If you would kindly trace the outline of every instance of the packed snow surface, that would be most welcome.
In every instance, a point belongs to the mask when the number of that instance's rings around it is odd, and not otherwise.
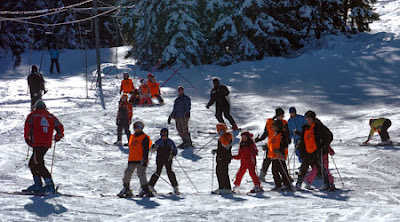
[[[164,195],[152,198],[121,199],[114,196],[122,187],[122,175],[127,165],[128,148],[111,145],[116,139],[116,117],[120,82],[124,71],[129,72],[137,88],[140,78],[146,78],[147,73],[134,66],[135,61],[123,58],[126,47],[101,50],[105,110],[101,106],[98,91],[93,83],[95,71],[95,51],[88,51],[88,98],[86,94],[86,79],[82,51],[62,50],[60,61],[62,74],[49,74],[50,59],[47,52],[33,51],[31,63],[39,65],[43,55],[42,70],[49,92],[43,97],[50,112],[56,115],[64,125],[65,137],[56,145],[53,178],[61,193],[81,195],[85,197],[50,196],[46,197],[12,195],[0,193],[0,215],[2,221],[115,221],[284,221],[398,221],[400,217],[399,207],[400,203],[400,146],[380,147],[359,145],[367,138],[369,132],[368,119],[386,117],[393,121],[388,133],[393,141],[400,142],[399,123],[400,67],[399,10],[393,10],[400,7],[399,1],[378,1],[377,8],[382,20],[373,25],[373,33],[355,35],[350,38],[343,36],[331,36],[322,39],[316,47],[308,49],[300,56],[293,58],[266,58],[260,61],[244,62],[226,67],[207,65],[181,70],[170,79],[161,90],[166,105],[134,108],[134,121],[141,120],[146,124],[144,130],[154,141],[158,139],[160,128],[170,127],[170,138],[180,145],[181,140],[173,124],[167,125],[167,119],[177,95],[176,87],[183,84],[186,94],[192,98],[190,129],[195,148],[180,150],[173,165],[182,195],[178,196]],[[216,148],[217,140],[214,135],[201,133],[197,131],[215,131],[214,105],[209,111],[206,107],[214,76],[229,87],[232,106],[231,113],[241,128],[256,135],[262,134],[267,118],[273,117],[275,108],[282,107],[289,118],[288,107],[295,106],[301,115],[310,109],[314,110],[323,123],[330,128],[334,135],[332,146],[336,153],[333,157],[340,174],[330,158],[330,169],[335,178],[337,192],[321,192],[317,190],[282,193],[269,191],[274,185],[270,170],[267,176],[267,182],[261,184],[267,192],[253,196],[244,195],[254,186],[247,173],[242,181],[240,194],[222,196],[210,195],[210,191],[218,188],[211,150]],[[9,55],[1,55],[0,95],[0,192],[18,191],[31,185],[33,181],[26,160],[28,149],[23,137],[23,126],[30,109],[30,98],[27,92],[27,78],[29,67],[29,52],[23,55],[22,64],[14,70]],[[295,169],[301,165],[293,156],[293,143],[288,149],[291,157],[290,172],[296,182]],[[162,85],[173,73],[172,69],[153,73]],[[160,178],[155,187],[158,193],[165,194],[173,189]],[[233,160],[230,166],[230,178],[234,178],[239,166],[239,161]],[[148,180],[155,169],[155,155],[152,154],[147,172]],[[135,193],[139,188],[139,179],[134,174],[131,185]],[[53,148],[46,154],[46,165],[50,168],[53,152]],[[235,133],[233,153],[237,153],[240,135]],[[257,170],[261,167],[263,153],[260,141]],[[375,135],[373,142],[379,142],[379,136]],[[196,89],[184,80],[181,76],[191,82]],[[168,180],[164,169],[161,176]],[[321,184],[317,180],[314,185],[318,188]],[[117,63],[118,69],[112,68]]]

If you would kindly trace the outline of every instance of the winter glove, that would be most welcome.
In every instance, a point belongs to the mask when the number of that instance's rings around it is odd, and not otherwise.
[[[61,138],[60,138],[56,135],[54,139],[56,141],[54,142],[59,142]]]
[[[169,154],[168,162],[169,161],[171,161],[176,155],[176,154],[172,152],[172,153]]]
[[[48,91],[49,90],[43,89],[43,95],[47,93]]]
[[[256,143],[262,140],[257,136],[255,139],[255,141]]]
[[[158,147],[158,145],[154,144],[153,144],[150,149],[150,152],[155,153],[153,152],[157,151]]]
[[[31,140],[27,139],[25,139],[26,143],[30,146],[32,147],[32,145],[33,145]]]
[[[206,108],[209,109],[211,107],[208,105],[206,105]]]
[[[217,150],[218,149],[213,149],[212,152],[212,154],[216,154]]]
[[[186,118],[190,118],[190,113],[185,113],[184,116]]]
[[[268,150],[268,148],[267,144],[266,144],[262,146],[263,151],[264,150]]]
[[[172,117],[170,115],[168,118],[168,122],[167,120],[168,124],[171,124],[171,121]]]

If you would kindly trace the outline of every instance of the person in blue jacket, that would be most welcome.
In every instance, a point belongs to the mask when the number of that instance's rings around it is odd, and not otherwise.
[[[179,194],[178,183],[175,174],[172,170],[172,160],[177,154],[177,149],[174,142],[168,138],[168,128],[163,128],[160,132],[161,138],[156,141],[151,147],[150,152],[154,152],[157,151],[157,155],[156,160],[157,170],[152,176],[149,183],[149,189],[153,192],[155,192],[154,187],[156,183],[160,176],[163,166],[167,167],[166,168],[168,177],[173,188],[173,194]]]
[[[50,73],[52,74],[53,72],[53,65],[56,64],[57,72],[59,75],[60,73],[60,68],[58,60],[59,58],[59,54],[58,50],[54,44],[53,43],[51,50],[50,48],[49,52],[51,59]]]
[[[188,129],[188,125],[190,117],[191,103],[191,99],[184,93],[184,89],[181,85],[178,88],[178,98],[175,99],[174,104],[173,110],[168,119],[168,124],[172,123],[171,122],[171,119],[175,119],[176,127],[177,130],[183,142],[177,147],[182,148],[188,148],[193,146],[192,143],[191,137]]]
[[[297,148],[301,138],[301,134],[303,130],[303,128],[302,127],[308,123],[306,121],[303,115],[298,115],[295,107],[291,107],[289,110],[290,118],[288,121],[289,134],[290,140],[294,139],[293,140],[295,146],[295,150],[296,154],[298,157],[300,162],[302,162],[302,161],[299,155],[299,151]]]

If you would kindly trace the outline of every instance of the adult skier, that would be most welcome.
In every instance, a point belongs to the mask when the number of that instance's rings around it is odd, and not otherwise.
[[[118,125],[117,132],[117,141],[113,144],[118,145],[122,145],[122,130],[124,130],[127,137],[128,143],[130,138],[131,134],[129,127],[130,127],[131,121],[133,114],[132,108],[132,104],[128,102],[128,96],[127,94],[123,94],[120,100],[118,110],[116,122],[117,127]]]
[[[367,139],[363,144],[365,145],[368,144],[368,143],[376,131],[377,132],[378,132],[380,136],[382,141],[380,144],[381,145],[390,145],[393,143],[392,142],[387,131],[390,126],[391,126],[391,122],[389,119],[385,118],[380,118],[376,119],[370,119],[369,124],[371,128],[370,133]]]
[[[153,152],[157,151],[156,163],[157,167],[156,172],[152,175],[149,183],[149,187],[152,192],[155,193],[154,187],[161,174],[163,166],[165,166],[169,180],[173,188],[173,194],[179,194],[179,190],[177,181],[175,173],[172,170],[172,160],[177,154],[177,149],[174,142],[168,138],[168,128],[163,128],[160,132],[161,138],[156,141],[152,146],[151,150],[149,151]]]
[[[274,134],[273,127],[274,120],[277,119],[281,120],[283,124],[283,129],[282,131],[288,132],[287,124],[286,120],[282,119],[284,118],[284,110],[281,108],[277,108],[275,111],[275,116],[272,118],[267,119],[265,128],[263,133],[261,137],[257,137],[255,140],[256,143],[265,139],[268,137],[268,143]],[[263,162],[262,167],[260,171],[259,178],[261,181],[265,181],[265,177],[268,169],[272,161],[268,156],[269,149],[268,144],[267,146],[263,146],[263,151],[264,149],[266,153]],[[284,151],[287,152],[287,151],[288,150]]]
[[[232,193],[232,190],[229,177],[229,172],[228,167],[231,161],[232,157],[231,148],[232,150],[233,135],[227,131],[228,129],[224,123],[219,123],[215,126],[220,137],[218,141],[217,149],[212,150],[213,154],[217,153],[216,160],[217,163],[216,168],[216,172],[219,185],[219,188],[212,193],[219,194],[228,194]]]
[[[54,184],[51,175],[45,166],[44,156],[52,145],[54,129],[57,133],[54,137],[54,141],[57,142],[64,137],[63,131],[64,132],[63,126],[55,116],[47,111],[45,103],[41,100],[38,100],[35,104],[35,110],[29,114],[25,122],[24,133],[24,137],[27,144],[33,148],[33,153],[29,162],[29,167],[33,176],[34,184],[23,191],[37,193],[54,193],[55,191]],[[43,187],[41,178],[44,178],[45,186]]]
[[[295,107],[291,107],[289,110],[290,117],[288,121],[288,125],[290,141],[292,141],[293,140],[295,148],[295,152],[298,157],[300,162],[302,162],[300,157],[299,155],[299,151],[297,148],[301,138],[301,134],[303,129],[302,127],[307,124],[306,120],[305,120],[304,116],[297,114],[296,108]]]
[[[59,53],[58,49],[57,49],[55,44],[53,44],[49,51],[50,56],[51,60],[50,72],[52,75],[53,71],[53,65],[56,64],[57,73],[60,74],[60,67],[58,59],[59,61]]]
[[[283,123],[280,119],[276,119],[273,123],[273,130],[274,134],[270,138],[268,141],[268,156],[272,161],[272,172],[275,184],[273,190],[280,191],[293,190],[286,164],[287,153],[288,145],[289,140],[288,133],[283,130]],[[284,185],[282,187],[282,180]]]
[[[231,158],[241,160],[241,164],[236,176],[234,183],[235,186],[233,190],[234,192],[238,192],[240,188],[240,184],[243,176],[248,169],[249,173],[252,179],[254,184],[254,188],[249,192],[262,192],[263,190],[261,186],[260,187],[260,182],[255,171],[256,165],[256,156],[258,152],[257,148],[252,138],[254,135],[246,131],[241,134],[241,140],[239,146],[239,150],[238,155],[235,155]]]
[[[191,105],[191,99],[184,93],[184,89],[181,85],[178,88],[178,96],[175,100],[174,103],[173,110],[169,116],[168,119],[168,124],[170,124],[172,119],[175,119],[176,127],[177,130],[183,142],[177,147],[184,148],[188,148],[193,146],[192,143],[191,137],[188,129],[188,125],[190,117]]]
[[[324,165],[328,165],[322,162],[324,158],[323,155],[329,153],[329,146],[333,138],[331,131],[318,119],[317,119],[314,111],[309,110],[304,115],[308,124],[303,126],[303,130],[300,142],[298,148],[300,151],[300,156],[303,161],[298,179],[296,185],[296,189],[299,190],[301,189],[301,185],[308,170],[309,166],[315,167],[315,169],[321,169],[321,162]],[[333,180],[328,176],[329,181],[333,184],[327,184],[328,182],[326,179],[324,182],[324,189],[334,189]],[[329,172],[324,167],[321,173],[326,177]],[[308,187],[311,185],[307,185]],[[332,186],[332,188],[329,187]]]
[[[35,110],[34,109],[35,102],[42,98],[42,92],[44,95],[47,91],[45,88],[43,76],[39,73],[37,67],[34,65],[33,64],[31,74],[29,75],[27,79],[30,91],[31,101],[31,111]]]
[[[230,104],[228,95],[230,93],[228,89],[225,85],[220,84],[219,79],[214,77],[213,82],[214,87],[211,91],[210,96],[210,100],[206,106],[208,110],[212,104],[216,103],[216,113],[215,115],[217,119],[220,123],[224,123],[224,119],[222,118],[222,114],[224,114],[225,118],[229,121],[232,126],[232,130],[238,130],[238,128],[233,118],[230,113]]]
[[[137,174],[140,181],[141,189],[139,196],[141,197],[146,196],[148,197],[153,195],[149,188],[146,175],[146,171],[148,162],[148,156],[149,150],[152,144],[150,137],[143,132],[144,125],[143,122],[139,121],[135,122],[133,127],[135,132],[130,138],[129,143],[129,151],[128,166],[124,172],[123,183],[123,188],[118,195],[120,197],[132,197],[133,194],[130,188],[130,182],[133,174],[135,170],[137,170]]]

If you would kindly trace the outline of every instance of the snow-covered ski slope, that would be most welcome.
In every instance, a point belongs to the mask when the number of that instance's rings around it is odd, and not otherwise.
[[[182,84],[193,101],[190,128],[196,149],[180,150],[173,167],[183,196],[163,196],[147,199],[121,199],[109,196],[117,193],[122,187],[122,176],[127,163],[128,152],[126,148],[106,144],[116,141],[116,129],[115,122],[121,73],[127,69],[133,78],[134,61],[123,59],[123,47],[118,49],[119,76],[113,69],[103,80],[106,109],[102,109],[96,90],[90,89],[86,99],[84,70],[82,66],[82,51],[61,51],[61,75],[49,74],[49,55],[44,53],[42,68],[49,92],[43,97],[49,109],[65,126],[65,138],[57,144],[53,173],[53,178],[62,193],[82,195],[86,197],[43,197],[0,194],[0,221],[141,221],[145,220],[166,221],[398,221],[400,217],[399,207],[400,203],[400,146],[388,147],[358,146],[369,134],[368,119],[376,117],[389,117],[393,123],[389,131],[393,141],[400,142],[399,124],[400,66],[400,41],[398,37],[399,3],[395,1],[379,1],[377,7],[383,20],[373,25],[375,33],[357,35],[350,39],[343,36],[332,36],[322,40],[320,45],[295,58],[267,58],[261,61],[245,62],[226,67],[210,65],[180,70],[181,74],[196,86],[197,92],[177,74],[161,89],[166,105],[134,109],[134,119],[143,121],[146,125],[144,130],[154,140],[159,139],[159,129],[169,126],[170,136],[177,144],[181,142],[173,124],[168,126],[166,122],[176,96],[176,87]],[[316,111],[317,115],[334,133],[333,147],[336,152],[334,159],[344,182],[344,188],[332,160],[329,167],[335,178],[336,187],[343,189],[332,193],[309,191],[289,193],[267,192],[255,196],[239,195],[216,196],[210,194],[213,168],[211,149],[216,148],[216,140],[213,135],[198,133],[197,130],[213,131],[217,122],[212,111],[205,109],[213,77],[218,77],[231,89],[232,114],[240,127],[256,135],[262,133],[266,119],[273,116],[275,108],[282,107],[288,116],[288,107],[295,106],[301,115],[309,109]],[[29,112],[30,98],[27,93],[26,80],[29,62],[29,53],[25,53],[21,66],[13,71],[11,58],[4,56],[0,59],[0,151],[0,191],[18,191],[32,184],[32,180],[26,159],[27,147],[23,138],[23,124]],[[102,65],[104,74],[115,64],[115,49],[102,49]],[[89,88],[95,71],[95,51],[88,51]],[[168,193],[173,189],[160,178],[155,187],[159,193]],[[242,193],[249,191],[253,186],[247,173],[242,182]],[[240,163],[234,159],[230,165],[230,175],[233,180]],[[173,71],[166,71],[154,73],[161,84]],[[273,186],[272,174],[268,171],[267,182],[262,184],[265,190],[270,190]],[[147,174],[149,179],[155,167],[155,155],[152,155]],[[39,64],[43,52],[33,52],[32,63]],[[139,181],[134,174],[131,184],[135,193],[139,188]],[[259,142],[258,169],[262,163],[263,153]],[[51,165],[52,149],[46,154],[47,167]],[[239,136],[237,134],[232,153],[237,153]],[[144,79],[147,73],[136,69],[136,75]],[[181,168],[180,163],[199,191],[195,189]],[[218,188],[215,175],[213,189]],[[162,177],[168,180],[164,169]],[[210,141],[209,145],[197,151]],[[375,142],[380,140],[375,134]],[[293,144],[289,148],[293,153]]]

